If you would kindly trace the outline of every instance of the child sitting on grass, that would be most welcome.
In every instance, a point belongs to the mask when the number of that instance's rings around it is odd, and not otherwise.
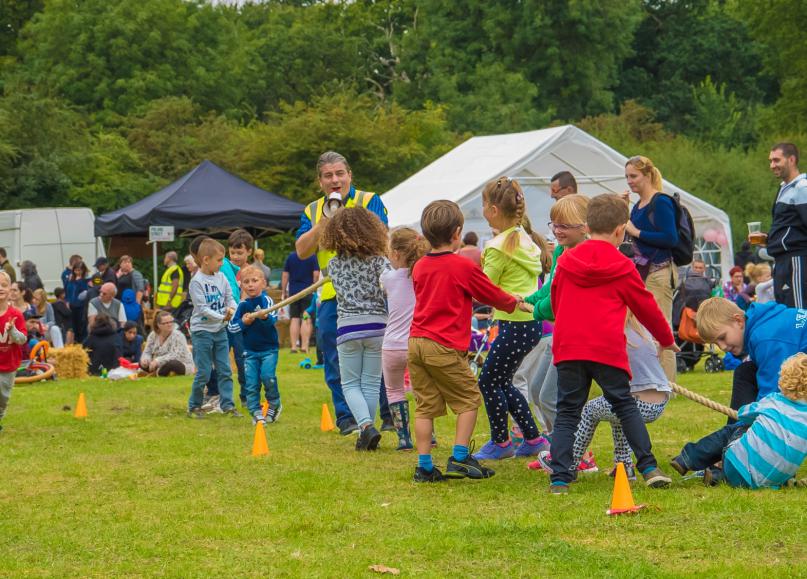
[[[789,482],[796,474],[807,456],[807,354],[798,353],[785,360],[782,365],[778,383],[779,390],[756,402],[744,406],[738,410],[738,422],[726,426],[694,443],[689,443],[683,447],[681,454],[672,459],[671,464],[676,471],[684,475],[690,470],[704,470],[704,484],[712,485],[725,480],[730,486],[756,489],[766,487],[776,488]],[[711,466],[722,459],[722,468]]]
[[[189,293],[194,307],[190,325],[194,364],[196,368],[188,404],[188,415],[192,418],[205,418],[205,413],[202,409],[204,387],[210,379],[213,362],[217,373],[221,412],[236,417],[242,416],[235,408],[233,400],[233,386],[229,355],[229,345],[227,331],[227,323],[232,317],[237,307],[228,281],[220,272],[224,256],[224,247],[218,242],[212,239],[205,239],[199,246],[197,257],[200,268],[190,282]]]
[[[777,390],[778,373],[784,360],[797,353],[807,350],[807,311],[772,302],[761,304],[751,304],[745,312],[733,302],[724,298],[709,298],[699,306],[696,321],[699,336],[707,343],[714,343],[722,350],[740,358],[748,354],[749,360],[738,367],[734,374],[731,407],[737,410],[742,406],[761,399]]]
[[[558,262],[551,292],[552,309],[556,318],[553,342],[553,357],[558,373],[558,393],[557,418],[551,443],[551,478],[550,493],[565,494],[576,475],[573,446],[582,410],[588,399],[592,380],[596,380],[619,420],[625,435],[637,458],[637,466],[649,487],[667,487],[671,481],[657,466],[646,427],[630,390],[630,372],[624,331],[626,311],[630,309],[664,349],[677,350],[670,326],[652,295],[646,288],[633,262],[616,249],[623,240],[629,216],[627,203],[617,195],[607,194],[594,197],[588,205],[586,222],[592,238],[563,254]]]
[[[379,401],[382,373],[381,350],[387,322],[387,309],[384,293],[380,284],[380,276],[388,265],[386,228],[376,215],[361,207],[341,208],[327,223],[321,242],[322,249],[337,253],[326,266],[337,295],[337,347],[343,394],[360,431],[355,450],[376,450],[382,434],[373,425]]]
[[[121,356],[120,339],[117,332],[116,322],[107,314],[99,313],[96,317],[88,337],[84,340],[83,345],[88,351],[90,360],[89,373],[98,376],[103,375],[104,370],[109,370],[119,367],[119,360]]]
[[[469,454],[469,444],[476,422],[478,408],[482,402],[479,388],[467,361],[467,350],[470,340],[473,299],[510,313],[520,306],[524,312],[532,310],[521,298],[507,293],[495,286],[475,263],[454,253],[459,249],[464,218],[459,206],[454,202],[442,200],[430,203],[424,210],[421,219],[421,230],[433,249],[415,264],[412,276],[416,299],[408,346],[408,364],[416,402],[415,429],[418,463],[414,475],[414,482],[438,482],[444,480],[443,473],[433,465],[431,453],[434,418],[446,415],[446,405],[457,415],[455,442],[452,455],[448,460],[445,476],[451,478],[489,478],[495,474],[493,470],[483,466]]]
[[[246,265],[240,271],[241,288],[246,297],[238,306],[234,318],[241,330],[244,345],[247,407],[254,424],[267,421],[271,423],[277,421],[282,411],[282,406],[278,386],[276,373],[279,349],[278,335],[275,325],[278,315],[266,313],[258,315],[253,312],[271,307],[274,301],[265,294],[266,279],[262,270],[254,265]],[[263,382],[268,408],[265,419],[261,407],[261,386]]]
[[[139,364],[141,357],[143,344],[144,340],[142,336],[138,334],[138,326],[136,322],[130,320],[124,323],[122,334],[122,357],[130,362]]]
[[[4,271],[0,270],[0,333],[0,374],[0,432],[3,428],[2,420],[5,415],[16,376],[16,372],[22,361],[22,346],[26,341],[26,327],[24,318],[21,312],[9,304],[9,293],[12,282],[10,276]]]

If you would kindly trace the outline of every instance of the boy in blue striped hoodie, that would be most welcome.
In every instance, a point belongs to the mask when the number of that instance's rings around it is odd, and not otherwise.
[[[781,367],[779,381],[779,391],[771,394],[756,402],[741,407],[738,412],[738,422],[728,425],[696,442],[685,445],[680,455],[671,460],[672,467],[684,476],[689,470],[704,470],[704,483],[711,485],[725,480],[730,486],[756,489],[766,487],[778,488],[793,479],[807,455],[807,354],[798,353],[785,360]],[[711,465],[722,459],[722,469]]]

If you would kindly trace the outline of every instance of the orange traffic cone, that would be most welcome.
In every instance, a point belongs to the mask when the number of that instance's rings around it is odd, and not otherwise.
[[[321,430],[324,432],[331,431],[336,427],[331,416],[329,410],[327,403],[324,403],[322,407],[321,422]]]
[[[263,456],[269,454],[269,450],[263,422],[258,420],[256,426],[251,456]]]
[[[88,414],[87,409],[84,393],[82,391],[79,396],[74,414],[74,418],[87,418]]]
[[[263,416],[265,418],[267,414],[269,406],[268,401],[264,400],[261,407]]]
[[[609,515],[616,515],[628,513],[633,513],[645,507],[645,505],[635,505],[624,465],[622,462],[617,464],[613,494],[610,508],[605,512]]]

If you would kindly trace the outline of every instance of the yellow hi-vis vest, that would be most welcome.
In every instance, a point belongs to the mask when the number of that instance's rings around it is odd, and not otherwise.
[[[171,276],[176,269],[179,272],[178,287],[176,294],[170,303],[171,308],[177,308],[182,302],[182,291],[184,279],[184,274],[181,267],[177,265],[173,265],[166,270],[163,275],[159,284],[155,301],[157,307],[164,307],[169,305],[169,298],[172,291],[172,283]]]
[[[326,198],[327,197],[323,196],[308,205],[304,211],[305,215],[309,218],[313,227],[321,219]],[[361,206],[367,208],[375,193],[356,190],[354,196],[349,198],[344,206],[349,207]],[[330,261],[336,254],[335,252],[318,249],[316,256],[322,277],[327,275],[327,266]],[[328,300],[336,297],[336,291],[331,282],[329,282],[322,286],[321,293],[321,300]]]

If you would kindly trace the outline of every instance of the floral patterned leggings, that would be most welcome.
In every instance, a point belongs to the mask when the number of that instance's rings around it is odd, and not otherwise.
[[[599,422],[606,420],[611,423],[614,446],[614,463],[623,462],[626,468],[632,466],[632,451],[622,429],[619,419],[613,411],[611,406],[604,397],[600,396],[589,401],[583,409],[580,422],[575,436],[573,460],[572,464],[576,467],[592,441],[595,432]],[[665,409],[667,402],[659,403],[648,403],[636,399],[637,406],[644,423],[652,423],[659,418]]]

